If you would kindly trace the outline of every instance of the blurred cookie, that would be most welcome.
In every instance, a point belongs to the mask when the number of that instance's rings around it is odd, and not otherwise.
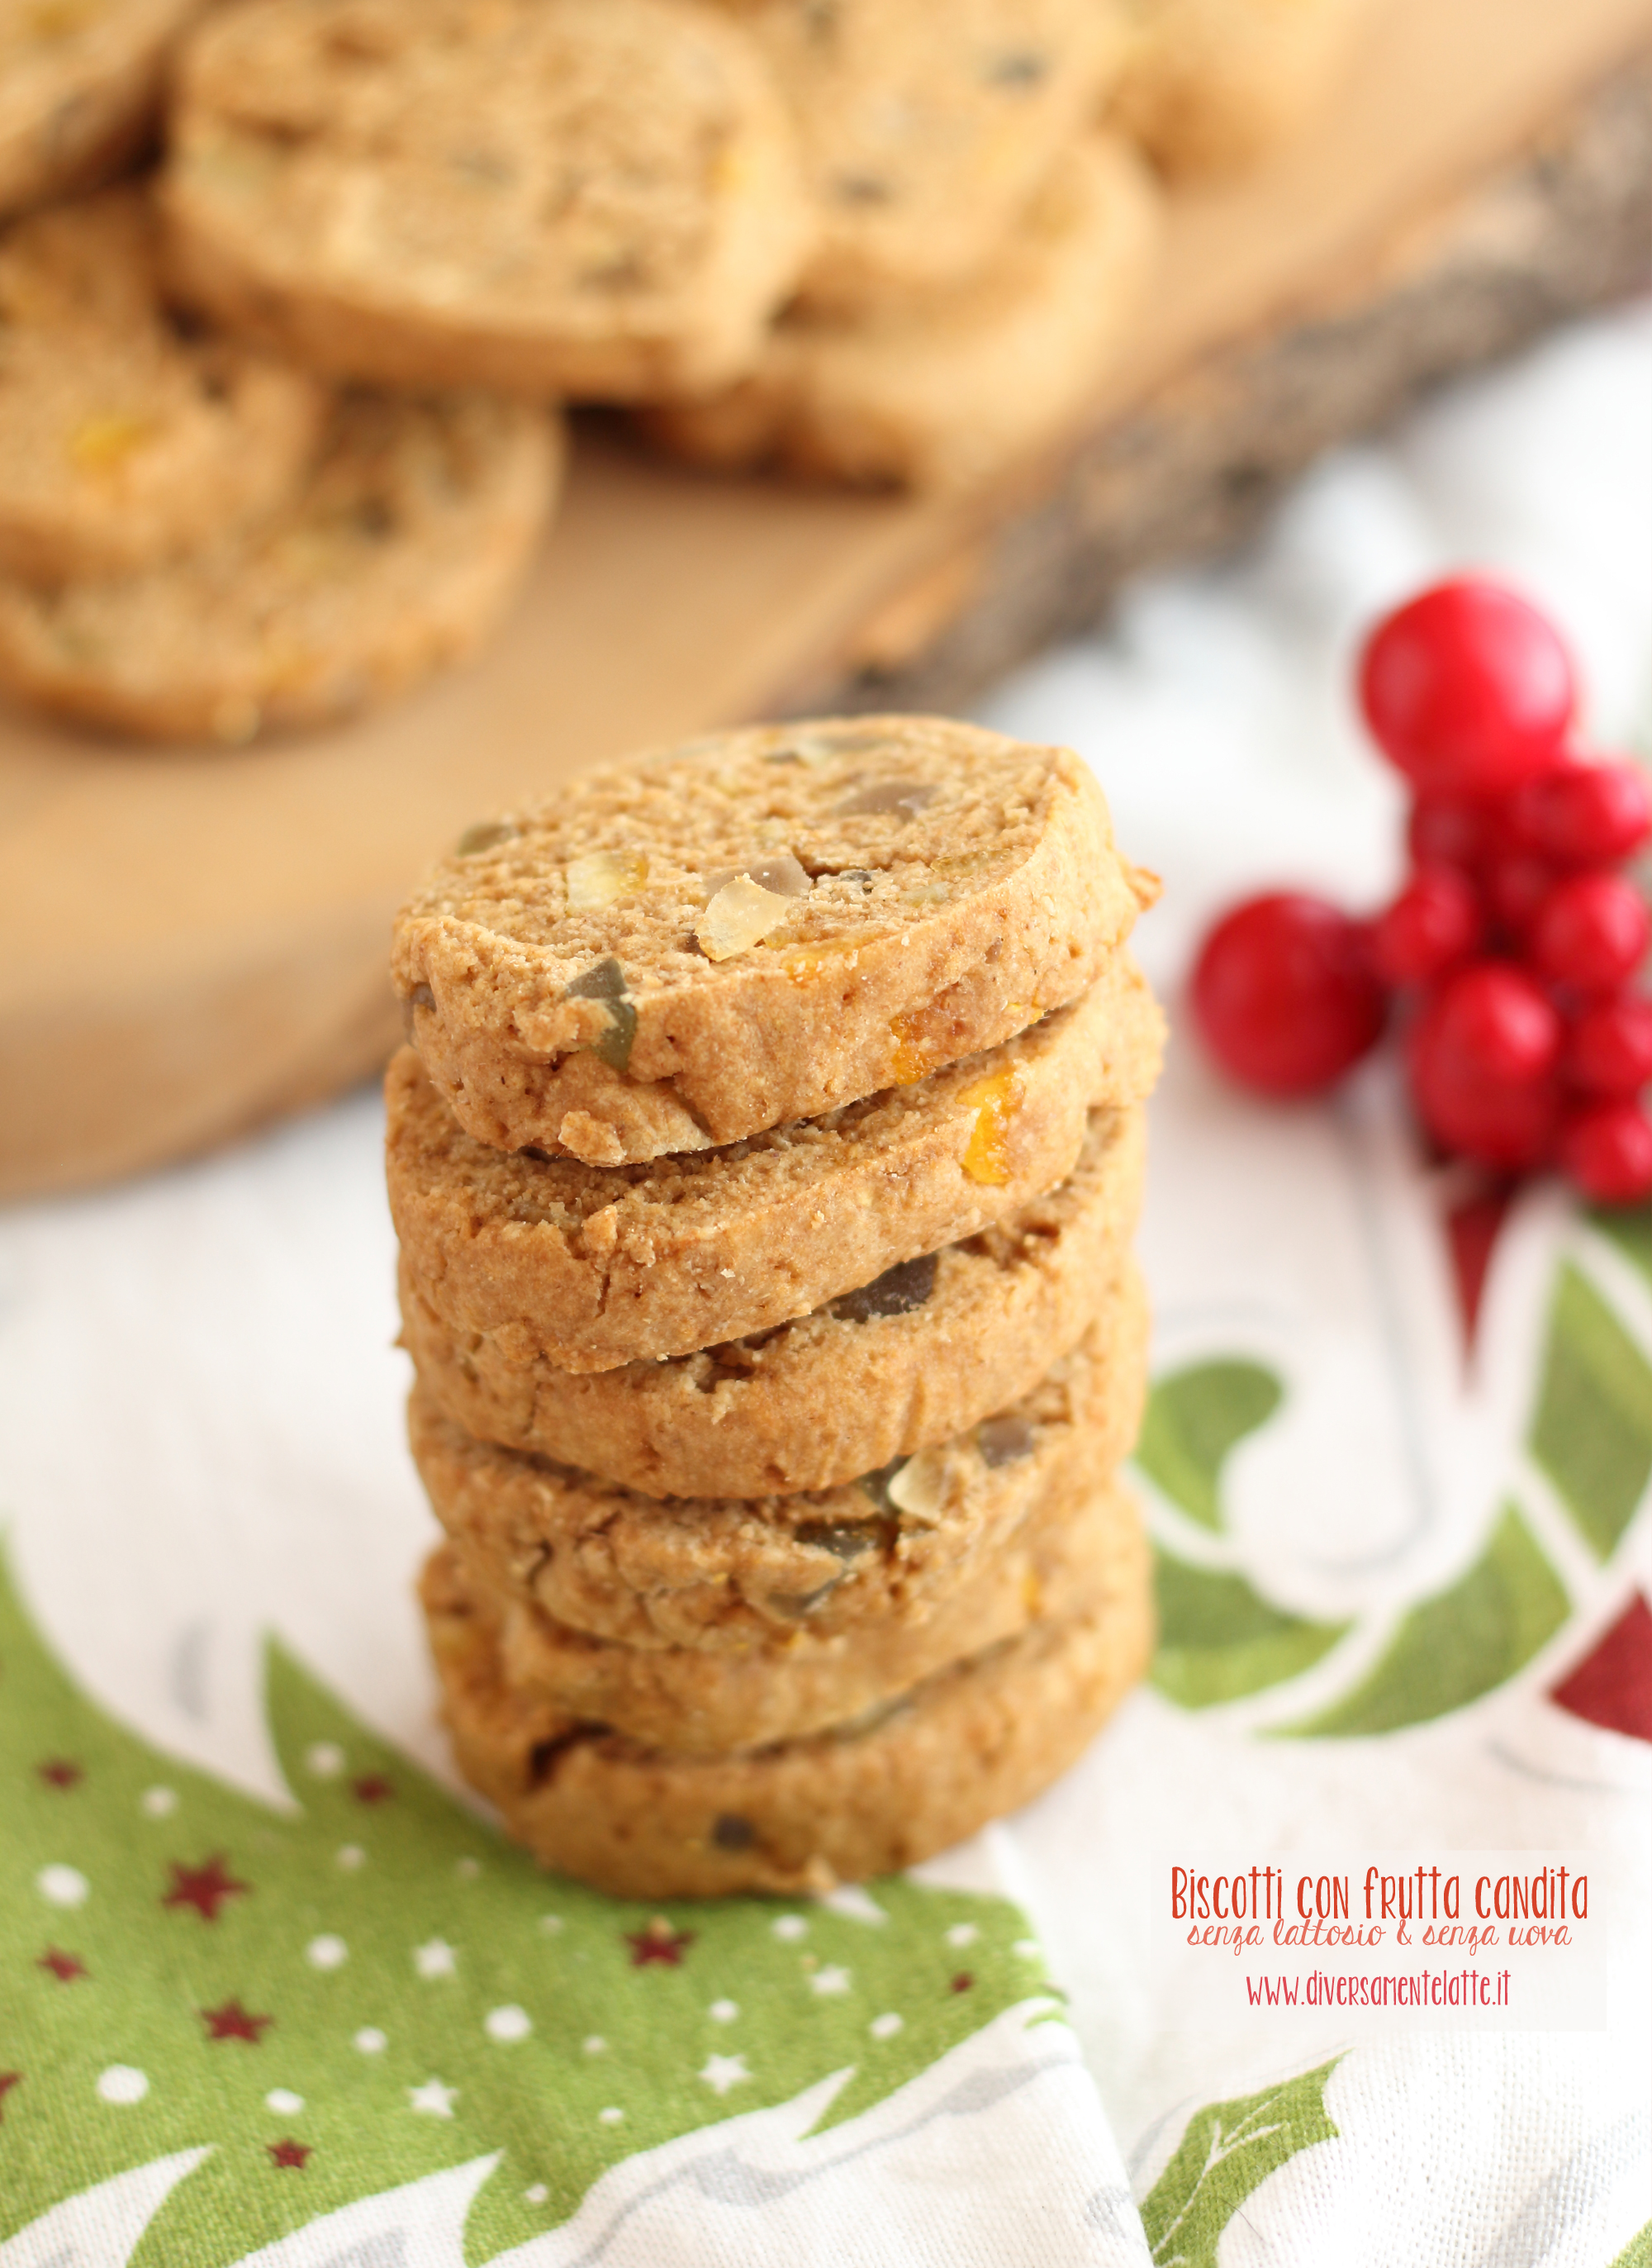
[[[576,1374],[540,1359],[509,1361],[493,1334],[452,1331],[402,1266],[403,1337],[426,1392],[448,1418],[476,1437],[603,1475],[650,1496],[753,1496],[833,1486],[958,1434],[1018,1398],[1082,1336],[1114,1278],[1140,1206],[1144,1146],[1143,1113],[1094,1111],[1077,1164],[1064,1183],[961,1242],[904,1263],[811,1314],[743,1339],[668,1359]]]
[[[738,27],[685,0],[246,0],[211,17],[188,43],[180,67],[162,195],[173,229],[174,273],[182,290],[233,326],[333,373],[394,386],[487,386],[514,393],[628,398],[731,376],[753,358],[769,313],[793,287],[809,229],[789,120],[755,52]]]
[[[1071,1618],[1038,1621],[1024,1632],[942,1671],[863,1719],[805,1739],[730,1756],[689,1757],[640,1744],[599,1724],[525,1698],[503,1681],[497,1629],[451,1553],[438,1552],[427,1568],[422,1593],[449,1725],[462,1771],[499,1807],[508,1830],[543,1864],[619,1896],[648,1897],[759,1891],[826,1893],[837,1884],[908,1867],[1032,1798],[1072,1763],[1148,1664],[1153,1635],[1149,1556],[1137,1528],[1093,1604]]]
[[[401,910],[393,937],[393,976],[427,1072],[459,1123],[479,1140],[507,1148],[532,1146],[604,1167],[714,1146],[825,1111],[995,1045],[1079,994],[1096,977],[1157,887],[1115,853],[1105,799],[1076,756],[937,718],[874,717],[731,732],[576,779],[535,807],[474,828]]]
[[[504,1361],[589,1372],[720,1344],[818,1309],[907,1261],[974,1234],[1066,1178],[1079,1158],[1091,1107],[1141,1101],[1156,1077],[1163,1024],[1139,975],[1123,954],[1083,998],[998,1049],[814,1120],[773,1130],[719,1150],[609,1168],[481,1145],[456,1125],[410,1049],[400,1050],[387,1071],[387,1175],[392,1211],[412,1285],[454,1332],[492,1333]]]
[[[205,0],[0,0],[0,216],[84,189],[109,178],[142,147],[155,122],[169,48]]]
[[[857,312],[958,283],[983,269],[997,255],[1063,146],[1076,139],[1122,57],[1123,18],[1109,0],[724,0],[756,40],[793,109],[820,238],[803,278],[806,298]]]
[[[478,1581],[533,1603],[562,1627],[632,1647],[681,1646],[737,1654],[789,1638],[816,1644],[876,1624],[924,1620],[1002,1553],[1032,1513],[1055,1521],[1076,1514],[1133,1445],[1145,1393],[1146,1311],[1138,1278],[1124,1278],[1083,1341],[1014,1405],[957,1438],[837,1488],[752,1499],[645,1498],[596,1476],[477,1442],[442,1417],[422,1388],[409,1401],[409,1440],[433,1508]]]
[[[1254,161],[1296,130],[1322,103],[1343,63],[1366,0],[1126,0],[1132,25],[1127,61],[1105,111],[1106,123],[1135,140],[1167,174],[1182,177],[1237,169]]]
[[[347,394],[332,413],[311,474],[284,507],[254,526],[139,575],[73,582],[50,591],[0,580],[0,688],[70,718],[149,739],[244,740],[264,730],[319,723],[386,699],[469,654],[490,631],[520,583],[545,522],[560,463],[561,438],[542,412],[478,394],[428,401]]]
[[[180,329],[159,301],[157,223],[146,192],[127,186],[31,217],[0,238],[0,573],[40,583],[133,573],[268,515],[299,485],[318,441],[328,401],[319,383],[224,339]]]
[[[725,1754],[801,1739],[883,1706],[943,1668],[1024,1632],[1036,1619],[1063,1619],[1089,1607],[1136,1551],[1137,1512],[1129,1494],[1114,1483],[1052,1518],[1035,1508],[1001,1549],[936,1604],[928,1616],[864,1621],[844,1631],[817,1637],[804,1626],[740,1654],[695,1647],[637,1648],[598,1639],[556,1624],[536,1607],[500,1594],[487,1602],[498,1619],[500,1677],[523,1700],[546,1703],[569,1719],[598,1723],[645,1745],[696,1756]]]
[[[754,371],[718,394],[654,403],[640,415],[644,431],[673,453],[721,468],[774,464],[811,477],[931,489],[966,487],[1066,433],[1097,403],[1101,379],[1125,344],[1149,277],[1160,218],[1157,194],[1149,173],[1124,142],[1093,135],[1062,155],[990,265],[966,283],[855,313],[797,308],[777,324]]]

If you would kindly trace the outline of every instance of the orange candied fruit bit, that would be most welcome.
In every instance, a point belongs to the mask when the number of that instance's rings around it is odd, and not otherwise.
[[[780,957],[783,974],[794,983],[800,984],[808,983],[830,965],[855,954],[855,946],[847,940],[829,939],[819,944],[785,947]]]
[[[154,421],[149,417],[117,412],[86,417],[70,438],[67,453],[77,469],[92,475],[114,474],[153,438]]]
[[[924,1077],[936,1063],[935,1052],[925,1043],[922,1011],[913,1011],[893,1017],[890,1027],[894,1043],[892,1063],[893,1076],[898,1084],[910,1084]]]
[[[959,1098],[963,1105],[976,1108],[976,1119],[961,1162],[965,1175],[980,1183],[1001,1187],[1010,1180],[1009,1137],[1018,1097],[1017,1076],[1013,1069],[1005,1068],[969,1086]]]

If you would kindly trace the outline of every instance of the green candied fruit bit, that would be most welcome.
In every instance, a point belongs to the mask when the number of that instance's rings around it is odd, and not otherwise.
[[[636,1008],[628,995],[627,980],[619,961],[608,955],[567,985],[566,998],[598,999],[606,1005],[610,1020],[608,1030],[594,1043],[592,1050],[608,1065],[622,1074],[628,1069],[635,1035]]]
[[[470,857],[514,838],[517,828],[508,821],[491,821],[474,824],[466,829],[457,843],[455,856]]]

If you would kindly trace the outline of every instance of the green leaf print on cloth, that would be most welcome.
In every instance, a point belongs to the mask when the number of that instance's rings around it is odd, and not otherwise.
[[[1275,1374],[1252,1361],[1221,1359],[1193,1366],[1156,1383],[1147,1408],[1135,1454],[1135,1462],[1189,1518],[1215,1532],[1223,1527],[1219,1491],[1222,1469],[1230,1453],[1245,1436],[1259,1428],[1280,1405],[1283,1390]]]
[[[1652,2268],[1652,2221],[1648,2221],[1637,2234],[1611,2264],[1611,2268]]]
[[[1375,1667],[1351,1695],[1310,1719],[1281,1728],[1282,1733],[1303,1737],[1347,1736],[1384,1733],[1430,1720],[1463,1706],[1509,1679],[1546,1641],[1567,1618],[1567,1595],[1516,1508],[1507,1506],[1481,1556],[1455,1584],[1408,1611]]]
[[[1354,1737],[1396,1732],[1463,1709],[1512,1679],[1564,1624],[1574,1602],[1518,1503],[1503,1504],[1475,1560],[1454,1583],[1410,1607],[1353,1690],[1308,1718],[1267,1728],[1272,1737]],[[1652,1365],[1603,1289],[1575,1260],[1562,1259],[1557,1270],[1527,1440],[1530,1454],[1597,1562],[1612,1559],[1652,1480]],[[1272,1602],[1239,1566],[1193,1564],[1160,1544],[1156,1556],[1161,1635],[1151,1681],[1168,1698],[1188,1709],[1204,1709],[1272,1690],[1315,1665],[1355,1624],[1311,1622]],[[1282,1395],[1274,1373],[1235,1356],[1180,1371],[1155,1387],[1137,1459],[1143,1471],[1185,1516],[1224,1540],[1211,1548],[1217,1558],[1233,1558],[1222,1499],[1223,1466],[1236,1443],[1272,1415]],[[1593,1215],[1590,1226],[1652,1280],[1652,1210]]]
[[[1043,1984],[1022,1913],[1006,1900],[889,1881],[875,1886],[881,1927],[822,1906],[737,1900],[651,1907],[621,1904],[547,1875],[348,1713],[275,1646],[268,1651],[266,1705],[274,1746],[296,1803],[281,1811],[161,1754],[97,1709],[57,1666],[0,1572],[0,2245],[62,2199],[136,2168],[158,2169],[155,2216],[132,2257],[140,2268],[217,2268],[351,2200],[500,2154],[466,2222],[466,2260],[476,2264],[568,2218],[598,2175],[626,2156],[742,2111],[789,2101],[833,2073],[852,2072],[820,2123],[834,2124],[879,2101]]]
[[[1318,1624],[1272,1606],[1240,1572],[1197,1567],[1158,1544],[1155,1552],[1159,1639],[1149,1679],[1167,1697],[1189,1709],[1202,1709],[1239,1698],[1294,1677],[1319,1660],[1342,1636],[1347,1625]],[[1220,1488],[1226,1461],[1240,1441],[1271,1418],[1284,1397],[1277,1375],[1253,1361],[1226,1358],[1198,1363],[1155,1382],[1134,1461],[1165,1496],[1193,1521],[1215,1533],[1225,1530]]]
[[[1652,1367],[1591,1283],[1568,1263],[1561,1270],[1553,1309],[1531,1443],[1532,1451],[1597,1559],[1608,1559],[1621,1537],[1652,1474]]]
[[[1324,2104],[1324,2090],[1339,2058],[1252,2095],[1207,2106],[1192,2118],[1173,2156],[1140,2208],[1155,2268],[1215,2268],[1219,2239],[1237,2209],[1262,2182],[1299,2152],[1340,2135]]]
[[[1156,1551],[1156,1587],[1160,1636],[1149,1680],[1159,1690],[1186,1708],[1199,1709],[1230,1701],[1292,1678],[1316,1662],[1343,1636],[1348,1625],[1317,1624],[1272,1607],[1241,1575],[1192,1566],[1159,1548]]]
[[[1652,1204],[1633,1209],[1600,1209],[1590,1216],[1593,1226],[1619,1248],[1626,1256],[1652,1284]]]

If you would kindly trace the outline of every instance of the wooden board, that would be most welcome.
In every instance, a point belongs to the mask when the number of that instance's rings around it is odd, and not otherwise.
[[[569,497],[531,586],[503,636],[476,668],[377,718],[299,742],[235,753],[143,751],[76,738],[9,715],[0,724],[0,1196],[81,1185],[187,1154],[338,1088],[381,1061],[395,1029],[384,969],[388,918],[408,883],[464,824],[598,758],[783,705],[951,690],[1078,616],[1129,566],[1221,539],[1307,451],[1378,416],[1411,385],[1494,352],[1548,314],[1622,287],[1644,251],[1652,118],[1652,0],[1383,0],[1342,93],[1310,134],[1239,184],[1178,197],[1153,306],[1082,433],[987,493],[951,503],[861,497],[704,480],[643,460],[598,423],[581,436]],[[1442,276],[1455,309],[1477,276],[1531,277],[1547,261],[1551,287],[1445,341],[1421,320]],[[1380,336],[1385,314],[1390,346],[1334,384],[1278,386],[1303,350],[1324,379],[1324,342]],[[1523,193],[1543,224],[1511,254],[1508,200]],[[1612,129],[1629,88],[1630,127]]]

